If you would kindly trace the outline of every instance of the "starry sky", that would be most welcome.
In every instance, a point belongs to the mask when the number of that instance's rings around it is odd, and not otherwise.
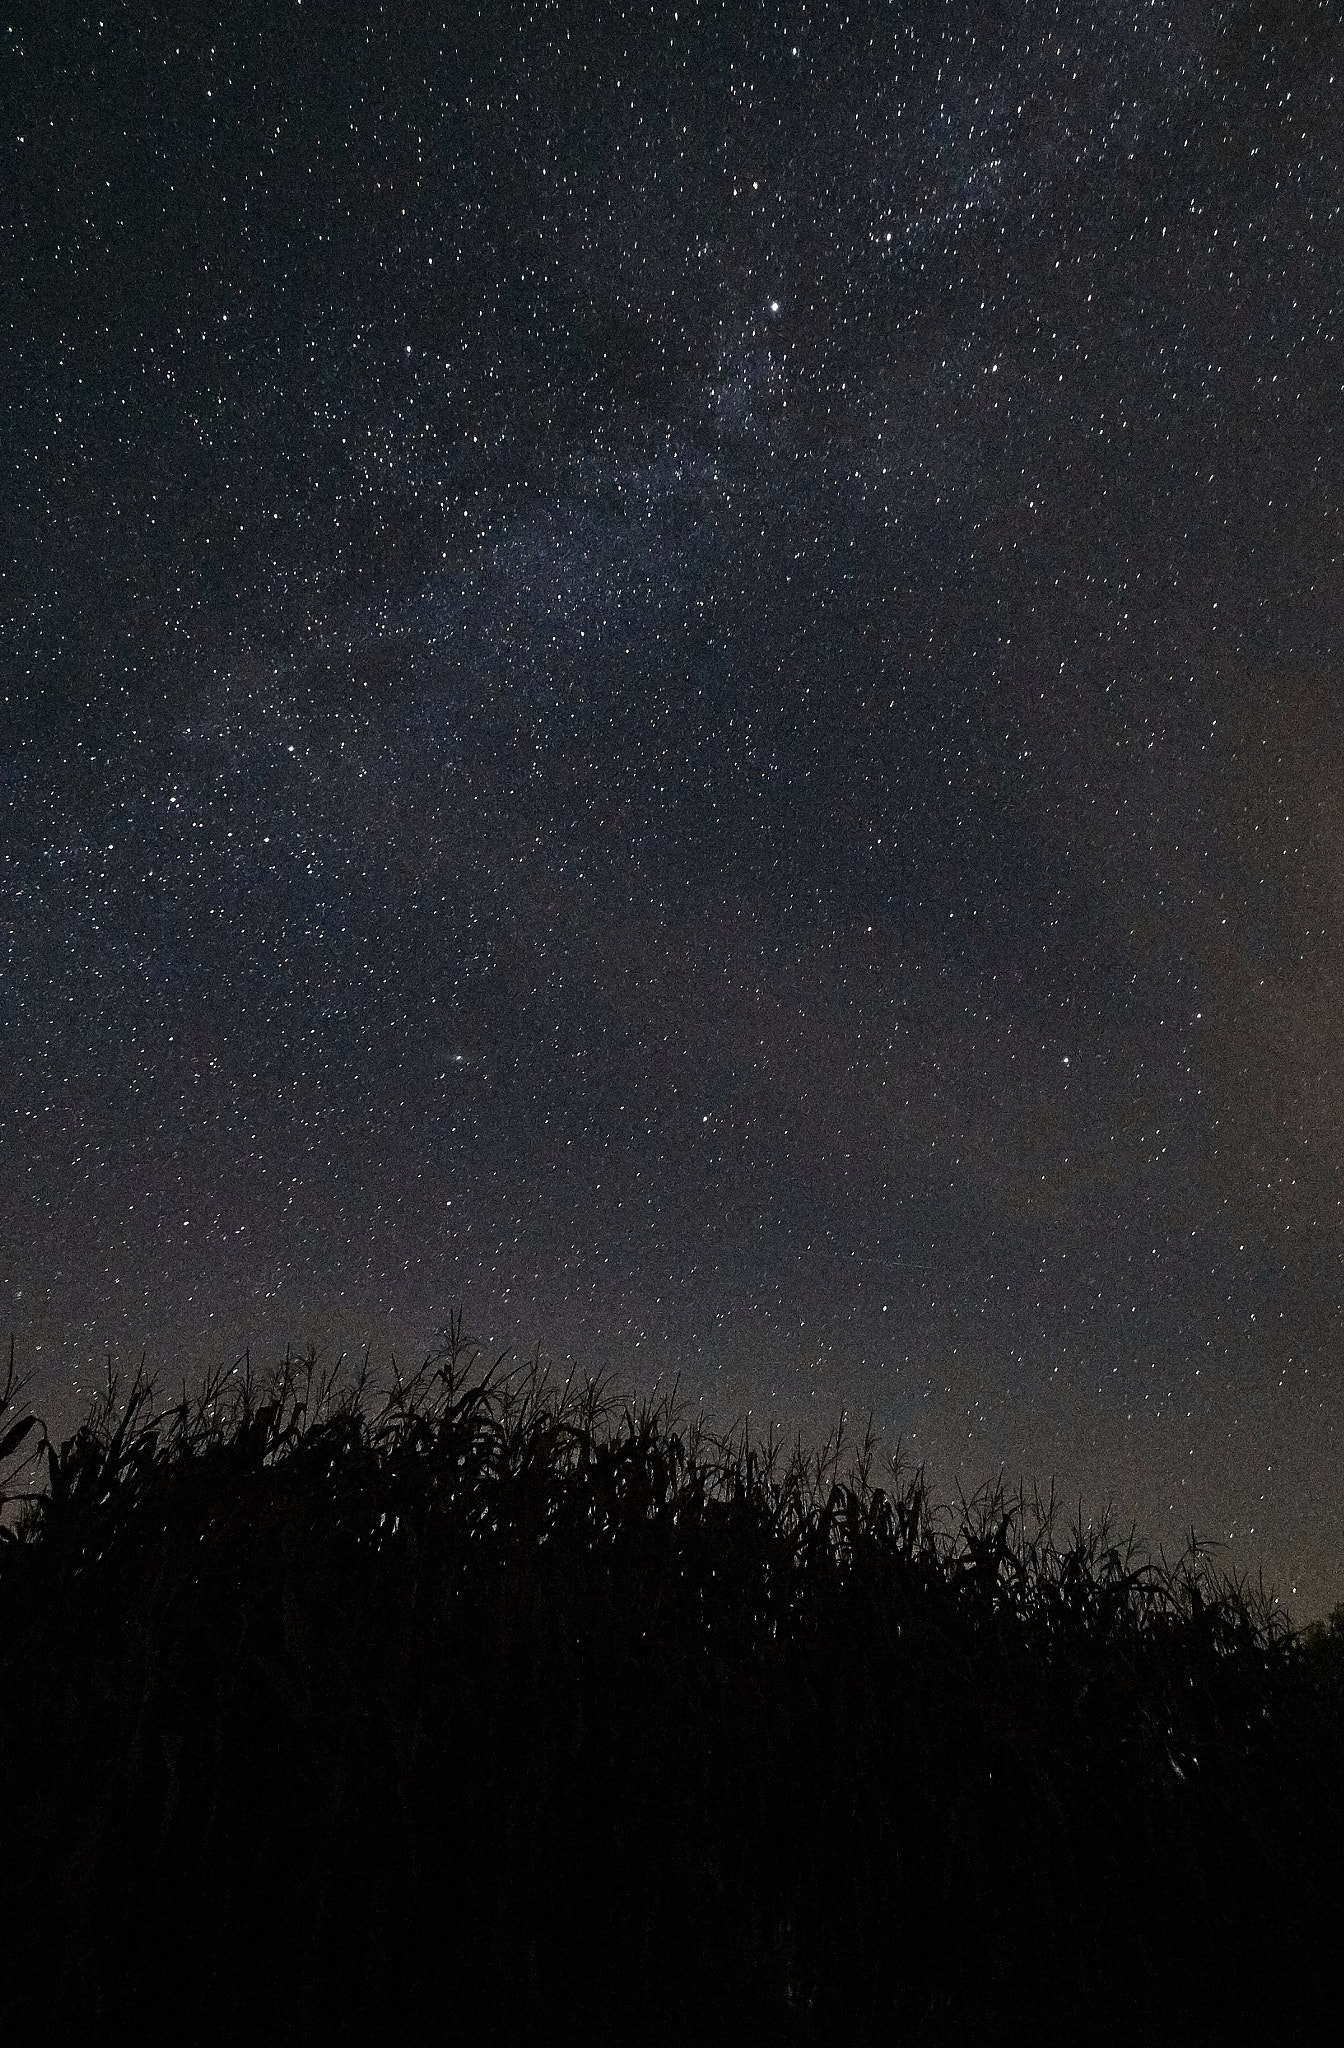
[[[176,1374],[313,1344],[418,1361],[460,1301],[478,1333],[732,1416],[821,1437],[842,1408],[928,1464],[937,1487],[1033,1476],[1177,1549],[1191,1523],[1305,1617],[1343,1597],[1344,753],[1343,14],[1334,0],[920,0],[908,5],[489,5],[359,10],[272,0],[222,9],[32,10],[6,29],[0,859],[0,1303],[49,1414],[74,1422],[108,1353]]]

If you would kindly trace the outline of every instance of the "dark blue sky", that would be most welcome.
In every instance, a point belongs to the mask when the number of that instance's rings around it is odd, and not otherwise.
[[[1340,689],[1344,31],[1336,5],[1005,5],[994,7],[245,9],[187,30],[142,7],[15,27],[8,39],[3,681],[0,1299],[50,1408],[72,1420],[107,1347],[174,1373],[294,1344],[419,1355],[460,1299],[480,1332],[737,1413],[821,1432],[843,1406],[965,1486],[1005,1468],[1119,1510],[1170,1547],[1192,1522],[1309,1613],[1344,1591],[1340,1421],[1344,735]]]

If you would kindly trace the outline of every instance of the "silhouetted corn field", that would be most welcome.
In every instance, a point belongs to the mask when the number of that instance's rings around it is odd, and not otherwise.
[[[1248,1590],[1217,1580],[1198,1551],[1161,1566],[1099,1529],[1061,1531],[1049,1506],[996,1492],[939,1516],[918,1473],[876,1478],[870,1447],[789,1458],[682,1426],[671,1409],[609,1412],[598,1389],[551,1391],[543,1372],[486,1371],[456,1324],[446,1353],[383,1393],[292,1361],[261,1382],[238,1370],[171,1408],[142,1380],[109,1394],[61,1448],[0,1405],[0,1457],[12,1500],[0,1548],[0,1925],[10,2037],[198,2042],[930,2042],[948,2025],[1131,2041],[1274,2038],[1331,2010],[1341,1926],[1340,1631],[1307,1644]]]

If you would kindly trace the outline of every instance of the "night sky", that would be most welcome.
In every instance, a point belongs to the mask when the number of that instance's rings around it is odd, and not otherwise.
[[[1308,0],[1015,0],[839,7],[544,5],[351,10],[278,0],[220,10],[36,8],[4,33],[3,707],[0,731],[0,1302],[42,1406],[72,1425],[112,1354],[175,1375],[313,1345],[418,1363],[459,1301],[479,1334],[734,1416],[822,1437],[842,1408],[928,1464],[937,1490],[1033,1476],[1177,1549],[1191,1522],[1306,1617],[1344,1595],[1344,927],[1344,347],[1344,14]]]

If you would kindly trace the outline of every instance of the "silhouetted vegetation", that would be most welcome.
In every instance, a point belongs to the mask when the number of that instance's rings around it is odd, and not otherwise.
[[[171,1406],[143,1378],[108,1393],[61,1447],[19,1414],[12,1374],[0,1408],[0,1453],[12,1501],[0,1545],[0,1909],[7,2023],[14,2039],[206,2042],[927,2042],[949,2023],[1132,2041],[1275,2038],[1330,2006],[1341,1901],[1340,1627],[1298,1638],[1260,1595],[1218,1578],[1197,1546],[1170,1567],[1100,1528],[1063,1529],[1050,1503],[995,1491],[940,1515],[919,1472],[878,1475],[871,1444],[792,1456],[683,1425],[671,1407],[612,1410],[597,1387],[553,1389],[544,1371],[489,1369],[455,1324],[446,1352],[388,1390],[292,1361],[263,1379],[239,1368]]]

